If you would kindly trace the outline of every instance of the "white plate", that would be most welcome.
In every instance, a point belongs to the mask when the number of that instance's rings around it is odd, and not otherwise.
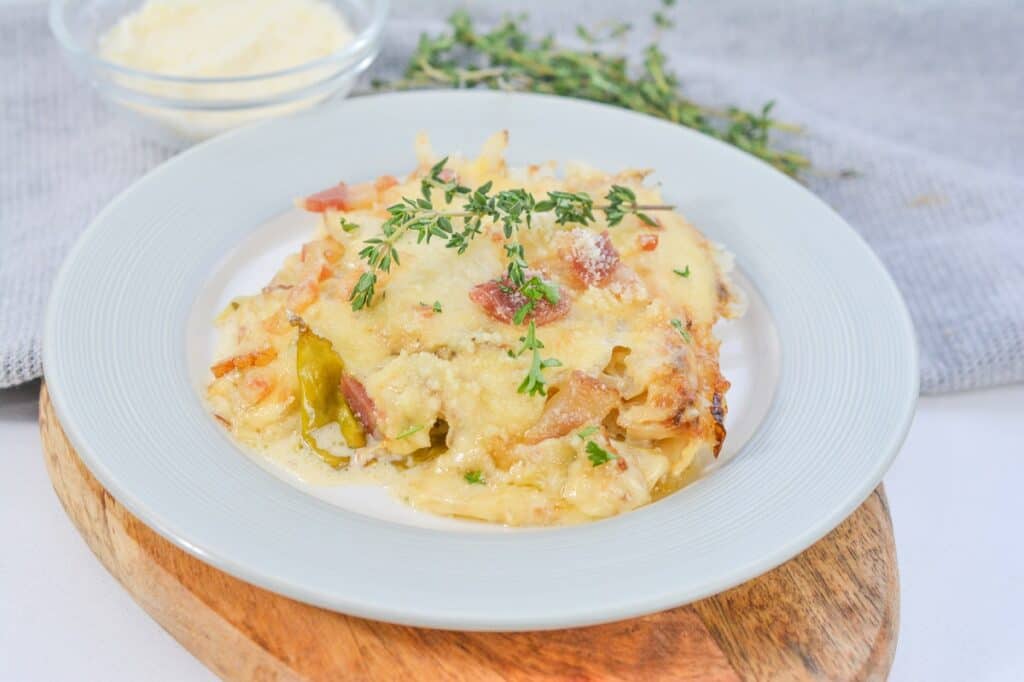
[[[48,385],[62,425],[87,466],[118,500],[158,532],[194,555],[238,577],[295,598],[351,614],[407,624],[460,629],[537,629],[582,625],[639,615],[702,598],[763,573],[798,553],[836,526],[876,487],[903,440],[917,395],[917,362],[911,322],[892,281],[866,245],[837,215],[798,184],[741,152],[683,128],[624,111],[566,99],[499,93],[425,92],[362,98],[232,133],[183,153],[134,184],[98,216],[75,247],[56,282],[47,315],[44,356]],[[205,412],[199,396],[208,375],[212,316],[226,299],[267,280],[285,253],[309,235],[310,218],[288,210],[293,199],[342,179],[357,181],[412,168],[414,133],[428,130],[437,149],[474,153],[490,132],[511,130],[510,162],[515,165],[547,159],[582,160],[603,168],[653,167],[667,197],[703,231],[735,254],[752,307],[743,321],[721,326],[723,373],[733,381],[725,456],[699,481],[657,503],[613,519],[571,528],[512,530],[418,514],[365,487],[314,489],[240,451]]]

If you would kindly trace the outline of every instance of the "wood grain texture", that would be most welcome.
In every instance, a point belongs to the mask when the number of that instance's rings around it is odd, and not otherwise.
[[[760,578],[701,602],[645,617],[593,627],[538,633],[469,633],[411,628],[355,618],[306,605],[245,583],[199,561],[162,538],[121,507],[90,474],[68,442],[55,417],[44,384],[40,402],[40,424],[47,467],[56,492],[68,514],[96,556],[155,620],[216,674],[227,680],[703,680],[721,682],[744,680],[880,680],[886,678],[894,653],[898,611],[898,583],[891,525],[884,493],[880,488],[842,525],[806,552]]]

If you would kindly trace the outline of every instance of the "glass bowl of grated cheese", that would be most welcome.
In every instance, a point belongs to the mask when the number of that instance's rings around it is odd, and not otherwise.
[[[51,0],[49,18],[51,29],[72,66],[101,95],[151,135],[170,143],[195,142],[254,121],[295,112],[348,94],[361,74],[378,55],[381,32],[388,10],[388,0]]]

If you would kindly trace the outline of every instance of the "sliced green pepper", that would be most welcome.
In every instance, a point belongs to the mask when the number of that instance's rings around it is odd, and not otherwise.
[[[313,434],[315,430],[336,421],[348,447],[355,448],[364,446],[366,442],[365,432],[341,393],[340,382],[344,367],[343,360],[328,340],[317,335],[304,324],[299,326],[299,335],[297,345],[297,368],[300,404],[301,434],[304,442],[326,462],[333,467],[338,468],[347,463],[349,458],[333,455],[319,446]]]

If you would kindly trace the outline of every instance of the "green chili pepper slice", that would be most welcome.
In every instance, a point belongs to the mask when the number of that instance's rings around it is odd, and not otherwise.
[[[318,445],[313,434],[315,430],[336,421],[347,445],[351,448],[363,447],[366,443],[365,433],[362,426],[351,410],[340,390],[340,382],[345,363],[328,340],[317,335],[303,324],[299,329],[297,345],[297,369],[300,405],[301,433],[303,441],[326,462],[337,469],[348,462],[348,457],[342,457],[331,454]]]

